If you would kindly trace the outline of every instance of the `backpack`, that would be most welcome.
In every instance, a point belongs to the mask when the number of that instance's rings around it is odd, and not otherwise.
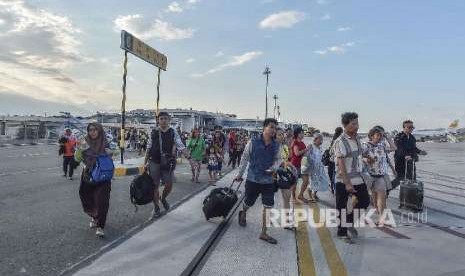
[[[134,178],[130,185],[130,198],[131,202],[135,207],[137,212],[137,205],[145,205],[153,202],[154,196],[155,185],[154,185],[152,177],[146,172],[141,175],[139,175]]]
[[[321,160],[324,166],[329,166],[331,162],[331,158],[330,149],[326,149],[323,154],[322,156],[322,160]]]
[[[106,154],[101,154],[96,158],[96,162],[95,165],[92,170],[90,176],[91,183],[95,184],[99,184],[111,181],[113,177],[115,166],[114,168],[113,160]]]

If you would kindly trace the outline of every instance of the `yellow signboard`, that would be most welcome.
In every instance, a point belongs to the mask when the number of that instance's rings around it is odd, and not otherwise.
[[[121,48],[129,52],[151,64],[156,66],[165,71],[167,66],[167,57],[161,53],[151,47],[125,30],[121,30]]]

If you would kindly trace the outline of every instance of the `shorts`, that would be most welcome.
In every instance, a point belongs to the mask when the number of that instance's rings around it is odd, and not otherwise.
[[[245,188],[245,195],[244,204],[249,207],[252,207],[255,203],[259,195],[261,195],[262,204],[266,208],[273,208],[274,204],[274,200],[275,186],[273,183],[267,184],[262,184],[250,181],[246,181]]]
[[[160,184],[160,181],[163,181],[164,184],[169,183],[173,184],[174,180],[174,172],[172,171],[164,171],[166,170],[161,171],[160,168],[160,164],[158,164],[152,161],[149,161],[149,174],[152,178],[155,185],[157,188]]]
[[[373,191],[376,192],[385,192],[392,187],[390,179],[388,175],[380,176],[371,176],[367,175],[369,176],[365,176],[367,187],[368,189]]]

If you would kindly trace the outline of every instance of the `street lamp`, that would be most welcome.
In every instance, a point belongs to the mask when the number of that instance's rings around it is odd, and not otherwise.
[[[274,111],[273,115],[274,113],[274,117],[275,119],[277,118],[276,114],[277,108],[277,103],[278,97],[276,94],[273,96],[274,102]]]
[[[268,118],[268,90],[269,76],[271,73],[270,68],[269,70],[269,66],[266,66],[265,71],[264,70],[263,74],[266,75],[266,96],[265,101],[266,99],[266,104],[265,119]]]

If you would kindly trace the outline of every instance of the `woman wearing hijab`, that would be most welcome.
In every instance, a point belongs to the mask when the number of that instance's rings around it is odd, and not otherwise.
[[[89,223],[90,228],[96,228],[96,235],[100,237],[104,237],[104,231],[109,205],[111,186],[111,181],[95,184],[90,182],[90,175],[95,164],[98,156],[104,154],[111,156],[114,152],[109,147],[102,125],[97,123],[90,123],[87,128],[87,134],[76,155],[76,159],[83,162],[85,165],[82,172],[79,193],[84,212],[88,214],[91,218],[90,225]]]

